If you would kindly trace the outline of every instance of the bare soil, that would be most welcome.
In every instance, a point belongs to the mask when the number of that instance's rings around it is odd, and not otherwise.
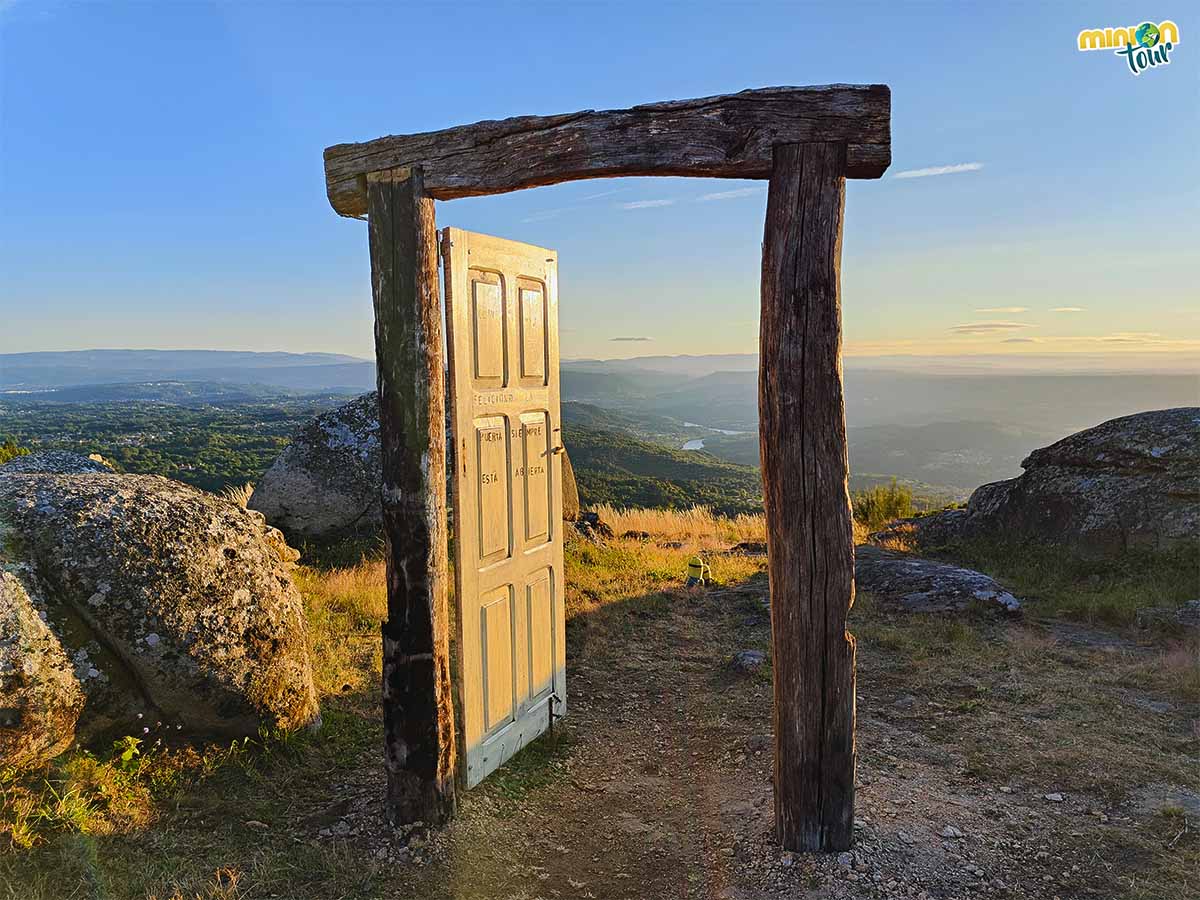
[[[315,738],[236,758],[201,778],[155,796],[137,825],[101,834],[94,825],[55,834],[35,850],[0,853],[0,900],[130,897],[182,900],[385,898],[467,900],[723,898],[1132,898],[1178,900],[1200,896],[1200,680],[1194,639],[1042,619],[1036,598],[1017,620],[988,611],[906,613],[883,598],[860,594],[850,619],[858,644],[858,754],[855,847],[843,855],[797,855],[780,848],[772,836],[772,708],[767,591],[763,557],[713,554],[713,570],[726,584],[688,590],[678,586],[689,549],[618,540],[605,547],[568,546],[568,714],[554,734],[535,743],[461,800],[459,816],[443,831],[391,830],[383,819],[377,621],[358,615],[323,654],[332,684],[322,701],[326,728]],[[748,673],[730,664],[735,653],[767,650],[767,662]]]
[[[463,799],[461,814],[449,828],[428,838],[390,833],[382,821],[382,774],[372,757],[335,789],[350,804],[334,824],[312,829],[312,840],[336,843],[382,870],[378,896],[436,898],[761,898],[1186,897],[1198,895],[1197,703],[1118,684],[1097,683],[1090,672],[1130,665],[1153,651],[1124,639],[1079,641],[1083,628],[1074,625],[1065,641],[1039,626],[979,617],[945,650],[958,658],[931,654],[914,671],[891,641],[930,629],[930,621],[869,610],[859,648],[856,848],[840,857],[792,854],[772,839],[771,671],[742,674],[728,664],[733,652],[769,646],[765,577],[760,575],[734,589],[673,590],[608,606],[572,624],[569,663],[569,716],[560,732]],[[1113,750],[1102,770],[1078,771],[1069,750],[1099,728],[1109,705],[1146,725],[1144,757],[1107,733],[1100,745]],[[1040,678],[1077,680],[1057,687],[1106,692],[1094,710],[1031,708],[1026,692],[1009,690],[1014,678],[1033,688]],[[1027,752],[1032,741],[1056,752],[1049,757],[1002,758]],[[1005,662],[1012,640],[1037,647]],[[1002,753],[999,766],[977,751],[981,742]]]

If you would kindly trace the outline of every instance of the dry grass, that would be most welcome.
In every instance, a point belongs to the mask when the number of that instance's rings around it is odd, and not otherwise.
[[[225,488],[220,494],[223,498],[232,502],[245,509],[254,491],[254,486],[251,482],[240,486],[233,486]]]
[[[382,669],[379,623],[386,618],[387,607],[385,565],[383,559],[364,559],[356,565],[323,570],[305,566],[298,567],[293,576],[305,600],[315,686],[320,698],[333,694],[366,692],[374,684]]]
[[[852,522],[853,538],[855,545],[865,544],[871,531],[870,526],[855,519]]]
[[[276,751],[285,750],[287,739],[277,736],[195,748],[189,746],[170,748],[129,736],[104,753],[69,751],[42,772],[0,771],[0,844],[27,850],[64,835],[107,836],[140,832],[155,823],[161,799],[186,786],[201,782],[224,769],[254,768]],[[381,672],[379,624],[387,611],[383,561],[363,560],[359,565],[323,571],[299,566],[294,575],[305,600],[315,686],[323,704],[332,696],[345,698],[342,705],[352,710],[369,706]],[[207,893],[202,896],[236,896],[236,882],[224,893]]]
[[[918,551],[916,527],[910,523],[890,528],[884,536],[877,540],[878,545],[884,549],[907,553],[914,553]],[[855,521],[855,537],[856,543],[865,543],[871,533],[871,529],[863,523]],[[862,531],[861,539],[859,535],[860,526]]]
[[[629,532],[644,532],[654,540],[683,542],[688,549],[719,550],[739,542],[762,542],[766,540],[766,516],[743,514],[732,518],[719,515],[706,507],[694,507],[688,510],[623,508],[602,504],[595,509],[601,520],[610,526],[618,537]],[[853,537],[856,544],[865,543],[871,528],[867,523],[852,519]]]
[[[205,885],[198,890],[192,890],[185,894],[182,890],[177,888],[167,897],[162,895],[152,894],[148,895],[147,900],[192,900],[240,900],[248,895],[239,887],[241,880],[241,873],[235,869],[223,868],[217,870],[214,874],[210,884]]]
[[[379,742],[380,623],[386,607],[383,561],[366,559],[329,570],[299,566],[295,578],[305,598],[314,672],[327,724],[317,737],[264,740],[227,748],[148,750],[125,760],[66,753],[40,782],[0,775],[0,818],[18,852],[0,844],[0,900],[57,900],[68,895],[167,900],[238,900],[251,897],[444,896],[446,884],[431,874],[427,888],[406,893],[393,880],[405,871],[375,868],[355,840],[329,845],[295,839],[313,827],[304,823],[344,795],[343,776],[377,757]],[[1154,652],[1108,653],[1063,643],[1037,623],[1015,624],[985,616],[949,618],[901,614],[864,592],[854,607],[851,629],[859,636],[859,688],[864,708],[883,713],[863,718],[863,766],[878,770],[883,753],[897,754],[916,767],[930,764],[916,752],[938,747],[956,762],[946,777],[1037,795],[1053,789],[1088,797],[1112,816],[1134,816],[1133,825],[1077,838],[1061,830],[1034,837],[1128,861],[1120,871],[1128,896],[1156,900],[1193,895],[1198,850],[1187,823],[1168,810],[1150,822],[1126,800],[1147,784],[1192,785],[1196,739],[1188,721],[1200,692],[1196,644],[1158,643]],[[600,511],[616,531],[647,531],[657,540],[569,541],[565,554],[569,653],[599,672],[639,661],[631,652],[652,629],[668,629],[681,660],[704,673],[688,703],[699,703],[700,686],[731,646],[752,646],[767,633],[738,626],[725,633],[710,630],[713,615],[732,622],[761,609],[765,558],[703,551],[713,569],[714,589],[684,589],[685,563],[696,548],[763,539],[761,519],[723,519],[700,512]],[[502,798],[561,773],[540,757],[526,754],[476,796]],[[1175,709],[1160,714],[1138,702],[1168,700]],[[508,821],[496,816],[490,837],[507,833]],[[478,888],[486,896],[488,885],[458,881],[454,889]],[[894,706],[899,695],[917,697],[916,706]],[[270,830],[248,827],[248,819],[270,823]],[[668,663],[654,656],[645,673]]]
[[[630,532],[645,532],[653,539],[727,544],[745,541],[762,541],[766,539],[765,518],[761,515],[741,515],[732,518],[719,515],[706,507],[698,506],[687,510],[618,508],[603,504],[595,508],[601,520],[610,526],[617,536]]]

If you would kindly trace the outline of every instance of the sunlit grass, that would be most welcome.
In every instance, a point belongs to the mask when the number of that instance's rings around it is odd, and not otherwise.
[[[364,559],[355,565],[324,570],[305,566],[296,567],[294,578],[304,599],[311,653],[314,682],[319,699],[331,695],[350,693],[362,694],[375,686],[382,669],[380,624],[387,616],[385,562],[381,559]]]
[[[643,532],[657,540],[684,540],[700,543],[734,543],[746,541],[764,541],[766,537],[765,517],[761,515],[742,514],[735,517],[728,517],[717,514],[707,507],[699,506],[684,510],[662,509],[618,508],[602,503],[595,510],[602,521],[609,525],[617,536],[632,532]]]
[[[221,491],[221,496],[226,499],[245,509],[254,492],[254,485],[251,483],[246,483],[240,486],[230,486]]]

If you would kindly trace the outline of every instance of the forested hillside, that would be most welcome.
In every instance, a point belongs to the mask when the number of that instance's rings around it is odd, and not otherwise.
[[[762,498],[760,476],[756,469],[720,460],[704,452],[674,450],[620,433],[579,425],[564,425],[564,441],[569,448],[578,479],[581,499],[586,506],[604,503],[621,506],[686,508],[703,504],[728,515],[761,511]]]

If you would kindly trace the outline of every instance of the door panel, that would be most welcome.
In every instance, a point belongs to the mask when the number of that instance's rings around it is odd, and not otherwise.
[[[522,278],[518,284],[520,312],[520,342],[521,376],[523,385],[536,386],[545,386],[547,367],[545,292],[543,286]]]
[[[549,418],[548,412],[540,411],[522,414],[520,431],[522,454],[519,474],[523,475],[524,495],[524,550],[533,545],[544,543],[550,539],[550,528],[552,496],[549,459],[552,449],[548,442]]]
[[[473,298],[472,313],[472,343],[475,383],[476,388],[502,387],[507,373],[507,349],[504,332],[503,286],[499,279],[489,273],[475,272],[471,280]]]
[[[484,664],[482,669],[485,718],[483,731],[490,735],[513,720],[515,701],[514,674],[514,636],[511,595],[511,586],[506,586],[483,599],[482,606],[481,651]]]
[[[552,663],[555,657],[554,648],[555,631],[553,622],[554,604],[552,570],[546,569],[527,582],[526,591],[528,629],[529,688],[528,699],[537,700],[552,690],[554,673]]]
[[[475,469],[477,488],[475,492],[478,527],[478,556],[480,564],[490,564],[509,557],[511,544],[510,523],[511,519],[510,460],[507,417],[494,416],[475,421],[476,464]],[[458,519],[456,510],[455,521],[468,521]]]
[[[455,452],[453,480],[459,696],[462,706],[462,749],[467,787],[473,786],[550,726],[551,718],[565,713],[565,619],[562,594],[561,435],[557,317],[557,255],[552,251],[448,227],[442,236],[451,390],[451,418]]]

